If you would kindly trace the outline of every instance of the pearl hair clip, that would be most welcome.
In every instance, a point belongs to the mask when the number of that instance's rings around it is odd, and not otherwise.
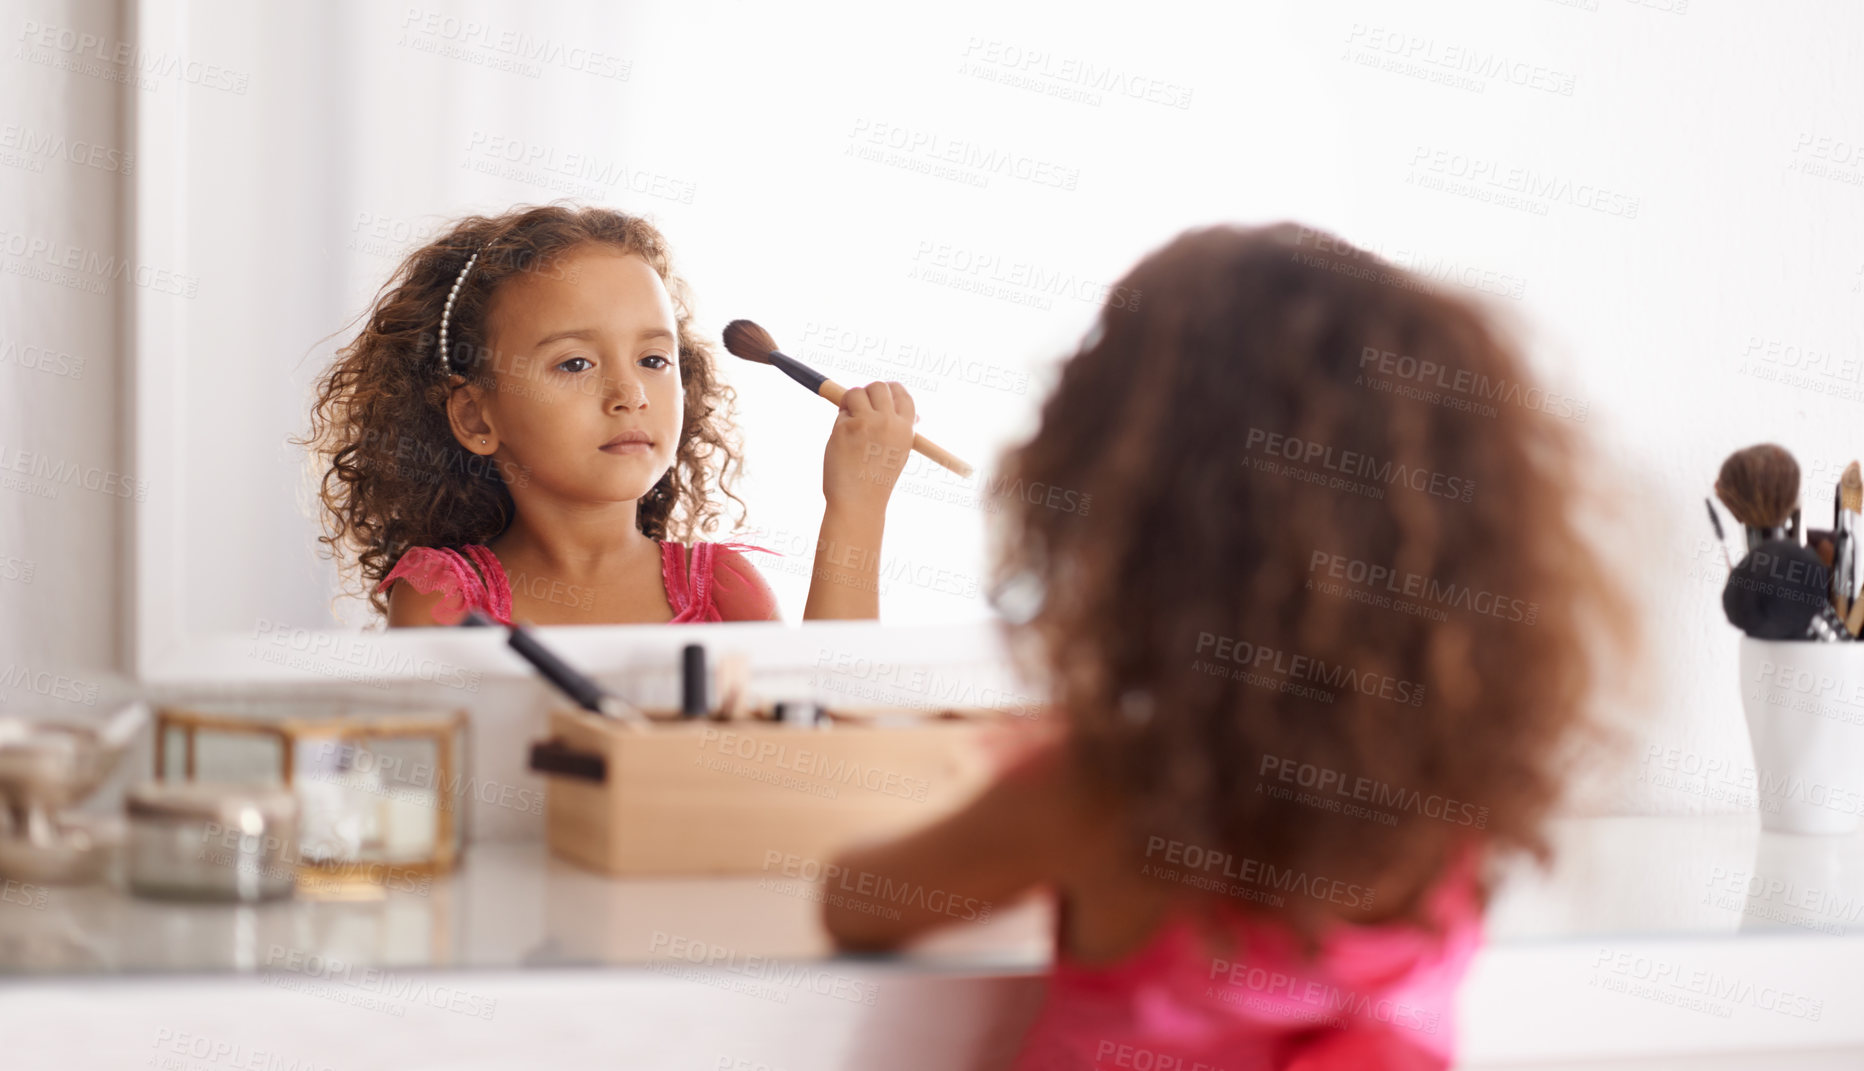
[[[461,270],[452,286],[445,304],[439,328],[439,349],[442,375],[451,374],[450,356],[448,345],[448,333],[450,316],[466,277],[476,262],[483,248],[472,255]]]

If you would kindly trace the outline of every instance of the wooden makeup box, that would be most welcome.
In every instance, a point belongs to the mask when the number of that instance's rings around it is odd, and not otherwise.
[[[624,876],[749,874],[764,872],[775,858],[793,856],[825,862],[836,852],[861,840],[899,834],[934,821],[966,803],[990,780],[989,736],[1002,733],[1010,714],[989,710],[953,711],[942,717],[844,716],[805,726],[765,720],[655,719],[647,725],[618,721],[569,707],[550,713],[548,739],[532,746],[531,768],[547,775],[546,836],[552,854],[598,871]]]

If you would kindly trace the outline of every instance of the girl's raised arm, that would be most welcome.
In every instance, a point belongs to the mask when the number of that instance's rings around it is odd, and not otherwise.
[[[827,505],[818,540],[804,620],[879,618],[878,577],[886,505],[911,450],[915,404],[904,386],[897,382],[878,382],[846,391],[825,451],[823,489]]]

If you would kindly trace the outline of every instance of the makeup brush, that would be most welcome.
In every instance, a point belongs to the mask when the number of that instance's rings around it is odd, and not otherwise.
[[[1823,564],[1829,568],[1834,565],[1835,555],[1834,532],[1824,529],[1808,529],[1806,546],[1817,554]]]
[[[1850,638],[1843,621],[1837,616],[1828,598],[1830,572],[1812,551],[1788,540],[1779,539],[1764,541],[1737,564],[1723,589],[1723,608],[1729,621],[1748,635],[1759,639],[1836,641]]]
[[[1856,533],[1847,529],[1844,519],[1842,477],[1839,485],[1834,485],[1833,498],[1833,525],[1832,532],[1833,552],[1831,598],[1841,618],[1845,617],[1850,607],[1849,593],[1840,581],[1839,575],[1841,564],[1849,558],[1855,561],[1855,551],[1849,546]]]
[[[778,351],[773,338],[765,329],[751,321],[740,319],[728,323],[722,333],[724,344],[731,353],[746,360],[775,366],[801,385],[838,406],[846,392],[845,388],[804,364]],[[911,448],[924,456],[962,477],[970,477],[974,471],[970,465],[920,435],[915,434]]]
[[[1725,563],[1732,572],[1734,564],[1727,548],[1724,530],[1712,501],[1705,497],[1705,504],[1717,541],[1718,546],[1724,558]]]
[[[1714,486],[1715,495],[1746,530],[1746,542],[1750,551],[1767,539],[1785,539],[1789,535],[1788,522],[1796,507],[1799,493],[1800,473],[1798,464],[1786,450],[1774,444],[1761,444],[1734,452],[1724,461]]]
[[[1860,599],[1857,592],[1860,520],[1864,505],[1864,478],[1858,462],[1854,460],[1843,470],[1838,486],[1834,525],[1836,546],[1833,573],[1834,599],[1853,636],[1864,630],[1864,599]]]
[[[540,642],[528,628],[515,624],[509,626],[508,645],[529,663],[553,685],[584,709],[614,719],[645,724],[648,719],[641,711],[609,692],[564,661]],[[497,627],[497,622],[475,611],[469,613],[460,624],[472,627]]]

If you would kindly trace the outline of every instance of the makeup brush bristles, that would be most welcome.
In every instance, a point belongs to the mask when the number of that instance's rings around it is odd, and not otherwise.
[[[1725,460],[1714,486],[1715,494],[1739,523],[1753,528],[1772,529],[1785,525],[1797,504],[1800,478],[1799,466],[1788,451],[1774,444],[1762,444],[1736,451]]]
[[[761,363],[770,363],[769,355],[777,349],[774,339],[767,331],[753,321],[740,319],[727,323],[722,333],[724,343],[729,352],[741,358]]]

